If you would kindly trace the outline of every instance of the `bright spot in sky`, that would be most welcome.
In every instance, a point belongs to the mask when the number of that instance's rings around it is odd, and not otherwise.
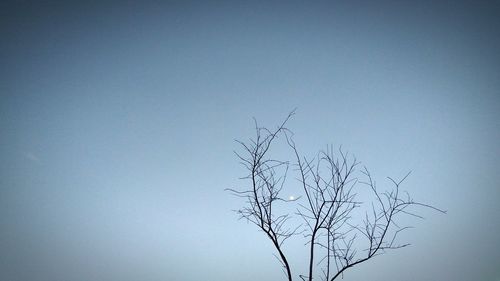
[[[289,200],[294,200],[295,198],[292,194],[290,197],[289,195]]]

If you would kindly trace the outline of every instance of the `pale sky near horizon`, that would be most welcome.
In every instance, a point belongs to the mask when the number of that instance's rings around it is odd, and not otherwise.
[[[216,280],[220,281],[285,280],[268,239],[251,225],[239,220],[232,211],[243,203],[226,192],[224,188],[245,188],[246,182],[237,179],[245,174],[233,153],[239,147],[233,140],[253,137],[253,117],[266,126],[275,127],[294,107],[298,110],[289,123],[300,149],[309,156],[331,144],[347,149],[369,168],[382,189],[388,176],[399,178],[412,171],[404,186],[416,199],[448,210],[446,215],[424,211],[425,220],[407,221],[415,227],[401,238],[413,245],[381,256],[347,272],[343,280],[426,281],[500,281],[500,260],[500,175],[498,171],[500,122],[500,8],[491,1],[342,1],[320,2],[290,1],[183,1],[125,2],[3,1],[0,7],[0,280],[21,281],[99,281]],[[296,277],[306,272],[306,250],[300,239],[285,246]]]

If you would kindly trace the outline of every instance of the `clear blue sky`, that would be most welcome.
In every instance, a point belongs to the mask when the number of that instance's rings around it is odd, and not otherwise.
[[[246,183],[237,179],[244,174],[232,152],[238,148],[234,140],[252,137],[252,116],[271,128],[283,119],[292,108],[299,108],[288,126],[296,132],[296,141],[304,153],[311,155],[328,144],[342,145],[367,166],[383,188],[386,176],[401,177],[411,169],[412,174],[404,186],[415,198],[448,210],[447,216],[424,211],[427,220],[410,222],[417,228],[403,236],[412,246],[375,259],[347,273],[344,280],[401,281],[421,280],[500,281],[500,203],[499,143],[500,137],[500,8],[486,1],[391,1],[372,3],[365,1],[298,2],[228,1],[121,3],[91,1],[87,4],[51,1],[10,1],[0,3],[0,258],[0,280],[105,281],[208,280],[228,281],[283,280],[269,241],[251,225],[239,220],[231,211],[242,204],[224,191],[224,187],[244,188]],[[305,273],[306,251],[299,241],[287,247],[296,274]]]

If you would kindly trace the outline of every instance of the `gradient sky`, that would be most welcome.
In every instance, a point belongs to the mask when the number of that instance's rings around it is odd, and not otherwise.
[[[244,174],[232,151],[239,148],[233,139],[247,139],[253,135],[252,116],[271,128],[280,122],[293,107],[298,110],[288,126],[295,131],[297,145],[308,156],[330,144],[344,146],[369,168],[382,189],[388,176],[399,178],[411,170],[412,174],[403,186],[418,200],[447,209],[447,216],[425,211],[426,220],[409,222],[417,228],[402,237],[413,246],[376,258],[347,272],[345,280],[500,281],[500,175],[498,165],[500,158],[500,7],[484,1],[333,1],[329,2],[283,1],[174,2],[162,1],[145,3],[88,1],[84,4],[68,1],[2,1],[0,8],[0,254],[0,279],[12,281],[99,281],[215,280],[220,281],[285,280],[268,240],[250,224],[239,220],[232,211],[243,203],[226,192],[224,188],[244,188],[247,183],[237,179]],[[286,247],[296,275],[305,274],[306,250],[300,239]]]

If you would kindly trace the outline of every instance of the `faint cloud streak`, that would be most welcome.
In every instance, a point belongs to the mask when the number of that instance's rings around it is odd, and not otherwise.
[[[22,153],[24,157],[25,158],[32,162],[37,163],[41,163],[41,161],[39,157],[33,153],[31,152],[22,152]]]

